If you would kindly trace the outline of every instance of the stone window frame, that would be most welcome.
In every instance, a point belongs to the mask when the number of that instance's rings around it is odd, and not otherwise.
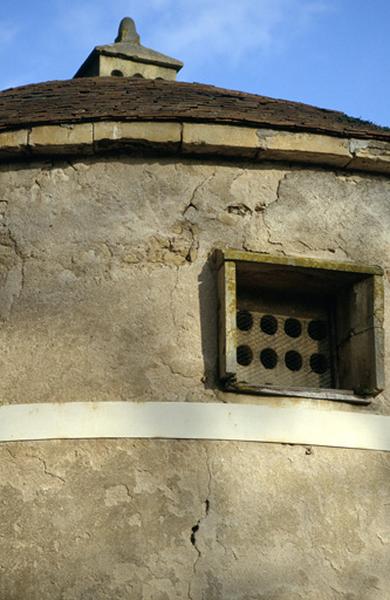
[[[214,252],[214,259],[218,274],[219,324],[219,378],[224,390],[266,396],[291,396],[307,398],[333,400],[358,404],[367,404],[384,389],[384,332],[383,328],[384,302],[383,270],[380,266],[354,263],[347,263],[302,257],[273,255],[232,249],[219,249]],[[258,280],[270,267],[281,275],[280,281],[287,281],[284,292],[294,291],[295,281],[314,281],[318,285],[324,285],[335,301],[335,351],[335,359],[338,370],[343,373],[344,380],[333,388],[295,388],[252,385],[237,379],[237,326],[236,321],[238,292],[237,277],[243,265],[249,265]]]

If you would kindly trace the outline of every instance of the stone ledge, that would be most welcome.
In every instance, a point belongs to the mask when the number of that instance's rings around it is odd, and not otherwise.
[[[257,132],[260,144],[259,159],[280,160],[296,161],[330,165],[344,167],[351,161],[351,155],[348,140],[320,134],[296,133],[266,129],[261,129]]]
[[[155,145],[169,149],[178,149],[181,141],[182,126],[180,123],[172,122],[163,123],[159,122],[121,122],[109,121],[107,122],[98,122],[93,124],[93,137],[96,150],[122,147],[124,146]]]
[[[155,150],[165,153],[180,152],[185,155],[241,158],[256,161],[285,161],[343,168],[350,170],[360,170],[376,173],[390,173],[390,143],[378,140],[344,139],[321,134],[289,132],[285,131],[242,126],[196,123],[160,122],[153,121],[139,122],[106,121],[71,125],[51,125],[34,127],[30,130],[25,129],[0,133],[0,160],[29,155],[85,155],[113,150],[120,151]]]
[[[32,128],[28,141],[29,150],[33,153],[46,154],[71,154],[79,152],[86,153],[92,153],[93,149],[92,145],[93,141],[93,126],[90,122],[85,124],[69,125],[58,125],[40,126]]]
[[[15,154],[25,153],[27,149],[29,130],[25,129],[21,130],[0,133],[0,157],[8,157]]]
[[[352,158],[348,165],[348,169],[366,170],[384,173],[390,173],[390,143],[377,140],[370,140],[350,139],[349,142],[350,150]]]
[[[225,125],[203,124],[197,124],[183,123],[183,134],[182,149],[185,153],[208,154],[220,154],[226,156],[236,156],[248,158],[255,158],[257,154],[259,146],[259,142],[256,128]]]

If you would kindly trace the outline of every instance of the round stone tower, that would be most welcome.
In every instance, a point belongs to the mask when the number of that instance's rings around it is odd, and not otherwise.
[[[174,80],[182,63],[141,46],[133,21],[126,19],[114,44],[95,48],[74,79],[25,86],[0,92],[0,318],[1,375],[0,380],[0,599],[8,600],[387,600],[390,581],[388,558],[390,490],[390,397],[384,381],[390,366],[382,335],[389,322],[390,218],[390,130],[339,113],[302,104]]]

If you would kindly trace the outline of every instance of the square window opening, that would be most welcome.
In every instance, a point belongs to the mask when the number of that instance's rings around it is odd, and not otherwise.
[[[216,252],[219,286],[219,362],[220,378],[226,390],[267,395],[286,395],[366,403],[384,388],[383,373],[383,273],[380,267],[292,257],[273,257],[268,255],[230,250]]]

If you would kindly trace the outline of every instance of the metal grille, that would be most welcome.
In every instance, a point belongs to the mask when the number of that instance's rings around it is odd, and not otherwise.
[[[330,323],[326,311],[320,311],[316,314],[300,317],[295,312],[294,316],[272,312],[260,312],[241,308],[237,313],[237,381],[257,386],[294,387],[330,388],[333,384]]]

